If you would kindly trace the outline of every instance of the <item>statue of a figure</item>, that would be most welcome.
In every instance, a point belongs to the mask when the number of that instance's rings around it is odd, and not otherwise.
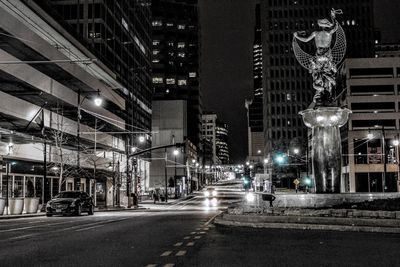
[[[336,78],[337,69],[336,65],[342,60],[344,55],[346,42],[343,30],[336,19],[336,14],[342,14],[341,10],[331,9],[331,18],[332,22],[327,19],[322,19],[318,20],[318,24],[322,29],[319,31],[314,31],[309,37],[302,37],[306,32],[294,32],[293,48],[297,59],[312,74],[313,80],[313,87],[316,91],[313,101],[319,106],[331,105],[333,100],[332,95],[332,90],[336,85],[335,76]],[[311,41],[313,38],[317,50],[315,56],[309,55],[302,50],[297,43],[296,40],[307,42]],[[337,36],[334,48],[331,47],[332,39],[335,32]]]

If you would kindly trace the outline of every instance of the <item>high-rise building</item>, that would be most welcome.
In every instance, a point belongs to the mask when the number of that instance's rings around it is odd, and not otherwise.
[[[219,120],[217,114],[211,112],[207,112],[202,115],[202,136],[207,140],[212,143],[212,164],[228,164],[229,162],[228,132],[228,124],[224,123]]]
[[[201,93],[199,81],[199,77],[200,73],[199,68],[199,52],[200,46],[199,39],[199,32],[198,9],[197,0],[154,0],[152,3],[152,29],[153,33],[152,48],[152,61],[153,73],[152,80],[155,93],[154,100],[187,100],[187,112],[188,130],[186,138],[192,142],[197,147],[199,148],[201,132],[201,118],[202,110]]]
[[[1,58],[14,64],[2,65],[0,72],[0,92],[2,103],[0,110],[0,139],[1,163],[12,175],[5,179],[4,168],[0,170],[0,186],[2,191],[10,196],[21,197],[36,195],[43,204],[61,190],[83,190],[93,196],[97,206],[128,205],[128,196],[140,187],[132,172],[133,165],[127,157],[136,141],[134,131],[148,136],[151,125],[151,104],[152,94],[150,70],[150,32],[151,26],[149,4],[145,1],[106,1],[72,0],[62,1],[17,0],[3,3],[0,8],[1,32]],[[138,170],[142,179],[148,175],[148,164],[141,161]]]
[[[228,126],[226,123],[220,122],[217,121],[216,128],[215,127],[216,137],[216,154],[222,165],[223,164],[229,164],[229,154],[228,137],[229,129],[228,131]]]
[[[250,101],[246,101],[246,105],[248,120],[248,161],[259,161],[259,158],[263,158],[264,143],[263,122],[263,96],[262,75],[263,77],[262,68],[262,38],[260,10],[260,4],[257,4],[255,10],[255,27],[254,32],[253,55],[253,97]]]
[[[347,36],[347,58],[368,57],[374,57],[374,39],[373,0],[356,0],[352,1],[332,0],[287,0],[283,1],[273,0],[263,0],[261,7],[263,63],[264,123],[265,156],[272,159],[275,153],[279,151],[284,153],[300,146],[304,147],[307,141],[307,131],[298,112],[305,109],[312,103],[314,93],[312,85],[312,76],[297,61],[292,50],[293,33],[299,31],[305,31],[309,34],[318,28],[317,20],[323,18],[329,18],[331,8],[342,9],[344,14],[336,16]],[[314,47],[305,45],[304,49],[310,53],[314,53]],[[337,94],[341,91],[341,82],[338,82]]]

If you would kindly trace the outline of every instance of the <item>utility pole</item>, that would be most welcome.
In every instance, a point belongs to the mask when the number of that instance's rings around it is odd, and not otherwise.
[[[164,179],[165,177],[165,200],[167,204],[168,201],[168,184],[167,169],[167,148],[165,148],[165,167],[164,169],[165,175]]]

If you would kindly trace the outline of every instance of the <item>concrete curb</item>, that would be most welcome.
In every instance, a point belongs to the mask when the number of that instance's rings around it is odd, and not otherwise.
[[[388,233],[393,233],[400,234],[400,225],[397,220],[383,219],[364,219],[342,218],[331,218],[309,217],[306,218],[297,216],[287,216],[283,217],[273,216],[260,216],[238,215],[230,215],[226,217],[227,214],[221,214],[215,218],[213,223],[217,225],[227,226],[260,228],[277,229],[287,229],[310,230],[342,231],[363,232]],[[256,218],[258,217],[265,217],[263,218]]]

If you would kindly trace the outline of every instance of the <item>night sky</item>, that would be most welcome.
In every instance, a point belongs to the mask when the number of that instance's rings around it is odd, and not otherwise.
[[[246,110],[244,104],[246,98],[251,98],[253,89],[252,74],[252,53],[254,22],[254,7],[256,0],[199,0],[202,49],[202,63],[201,83],[203,98],[203,107],[205,111],[215,111],[220,119],[229,124],[230,152],[232,162],[244,161],[247,154],[247,127]],[[395,42],[400,41],[400,31],[398,27],[400,23],[400,0],[375,0],[375,25],[382,31],[382,42]]]

